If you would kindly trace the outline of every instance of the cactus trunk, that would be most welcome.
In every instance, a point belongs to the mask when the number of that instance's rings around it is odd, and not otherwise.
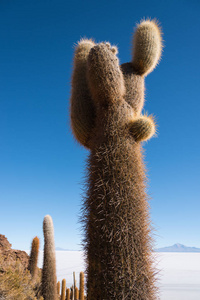
[[[95,134],[94,144],[95,146],[90,155],[88,165],[88,193],[84,204],[85,212],[84,216],[86,232],[85,239],[85,248],[87,255],[87,288],[88,300],[118,299],[141,300],[151,300],[155,299],[156,289],[154,283],[154,270],[152,265],[151,244],[147,196],[145,190],[145,183],[146,179],[145,175],[140,143],[136,143],[132,138],[127,139],[125,132],[116,127],[118,115],[112,111],[104,113],[104,128],[101,127],[101,133]],[[98,120],[102,123],[102,117]]]

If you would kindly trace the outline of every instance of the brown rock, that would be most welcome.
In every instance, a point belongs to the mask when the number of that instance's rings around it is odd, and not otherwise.
[[[13,244],[10,244],[5,236],[6,235],[1,235],[0,233],[0,251],[3,250],[7,250],[11,249],[12,245]]]
[[[24,251],[19,250],[15,250],[11,248],[12,246],[8,241],[5,235],[0,234],[0,256],[4,259],[2,260],[7,262],[5,263],[12,264],[14,261],[19,260],[20,260],[25,269],[26,268],[28,267],[29,255]]]

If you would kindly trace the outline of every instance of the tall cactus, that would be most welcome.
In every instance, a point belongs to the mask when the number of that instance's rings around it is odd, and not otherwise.
[[[43,224],[44,242],[44,255],[43,259],[42,280],[42,295],[44,299],[45,300],[57,300],[58,298],[57,291],[57,287],[56,266],[55,248],[54,237],[54,231],[53,222],[51,216],[47,215],[44,218]]]
[[[111,47],[109,43],[102,43],[91,46],[87,53],[83,50],[84,40],[76,48],[74,63],[74,71],[72,79],[71,114],[71,123],[74,134],[78,141],[91,150],[88,161],[87,188],[87,194],[84,201],[83,212],[83,220],[85,232],[84,243],[86,253],[87,271],[87,300],[94,300],[112,299],[119,300],[152,300],[156,298],[157,291],[155,273],[152,256],[152,244],[148,199],[146,192],[146,179],[143,161],[141,141],[148,140],[155,132],[155,125],[152,117],[142,116],[141,112],[144,104],[144,77],[154,69],[160,58],[162,46],[161,32],[156,22],[147,20],[140,23],[137,27],[134,37],[133,57],[131,62],[119,65],[116,48]],[[76,55],[79,52],[79,60],[83,51],[83,68],[78,72],[83,76],[77,76],[77,70],[81,65]],[[82,128],[77,133],[73,128]],[[86,46],[89,40],[85,40]]]
[[[38,260],[39,248],[39,244],[40,242],[38,237],[37,236],[33,239],[31,247],[31,251],[29,261],[28,270],[29,270],[33,280],[34,282],[37,276],[38,269],[37,264]]]

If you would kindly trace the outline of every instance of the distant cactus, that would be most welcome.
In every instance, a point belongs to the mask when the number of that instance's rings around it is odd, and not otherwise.
[[[72,287],[70,289],[70,299],[74,300],[74,286],[72,284]]]
[[[60,295],[60,281],[58,281],[57,284],[57,294]]]
[[[80,272],[80,281],[79,296],[79,300],[84,300],[84,273],[82,272]]]
[[[75,287],[75,300],[79,300],[79,292],[78,287]]]
[[[69,287],[66,291],[66,300],[70,300],[70,290]]]
[[[66,279],[63,279],[62,282],[61,298],[61,300],[65,300],[66,292]]]
[[[31,251],[29,261],[28,270],[29,270],[32,277],[33,281],[36,279],[38,271],[37,262],[38,262],[39,246],[40,242],[38,237],[37,236],[33,239],[31,247]]]
[[[55,250],[54,235],[54,231],[53,222],[51,216],[47,215],[46,215],[43,222],[44,242],[44,256],[43,260],[42,279],[42,295],[44,299],[45,300],[57,300],[58,296],[57,297],[57,292],[56,271],[56,265]]]
[[[147,140],[152,137],[156,130],[153,118],[141,115],[144,103],[144,77],[153,70],[160,58],[162,46],[162,40],[160,30],[156,22],[147,20],[138,25],[134,37],[133,61],[119,66],[116,48],[112,48],[109,43],[90,44],[87,50],[87,54],[79,59],[79,76],[77,76],[77,65],[76,56],[83,47],[88,45],[88,40],[83,41],[76,47],[72,85],[71,108],[71,122],[73,133],[79,142],[92,151],[88,160],[88,187],[83,209],[83,219],[85,231],[84,241],[86,254],[87,300],[94,300],[112,299],[119,300],[125,299],[134,300],[155,300],[157,293],[155,271],[153,267],[151,229],[150,224],[145,182],[146,184],[145,168],[143,162],[141,142]]]

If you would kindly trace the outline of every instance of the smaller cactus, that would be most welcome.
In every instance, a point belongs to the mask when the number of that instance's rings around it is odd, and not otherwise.
[[[44,256],[43,260],[42,279],[42,295],[44,299],[45,300],[57,300],[57,290],[56,269],[56,265],[55,250],[54,235],[54,231],[53,222],[51,216],[47,215],[46,215],[43,222],[44,242]]]
[[[155,133],[156,132],[154,120],[152,116],[140,116],[139,118],[129,123],[130,129],[130,131],[136,142],[137,142],[145,141],[151,138]]]
[[[70,290],[71,289],[67,288],[66,293],[66,300],[70,300]]]
[[[57,284],[57,293],[60,297],[60,281],[58,281]]]
[[[74,286],[72,285],[70,289],[71,290],[70,293],[70,299],[73,300],[74,300]]]
[[[75,287],[75,300],[79,300],[79,292],[78,287]]]
[[[62,282],[62,287],[61,296],[61,300],[65,300],[66,286],[66,279],[63,279]]]
[[[80,272],[80,283],[79,296],[79,300],[84,300],[84,273],[82,272]]]
[[[39,250],[39,246],[40,242],[38,237],[37,236],[33,239],[31,247],[31,251],[29,261],[28,270],[29,270],[32,277],[32,279],[34,282],[37,276],[38,270],[37,266]]]

